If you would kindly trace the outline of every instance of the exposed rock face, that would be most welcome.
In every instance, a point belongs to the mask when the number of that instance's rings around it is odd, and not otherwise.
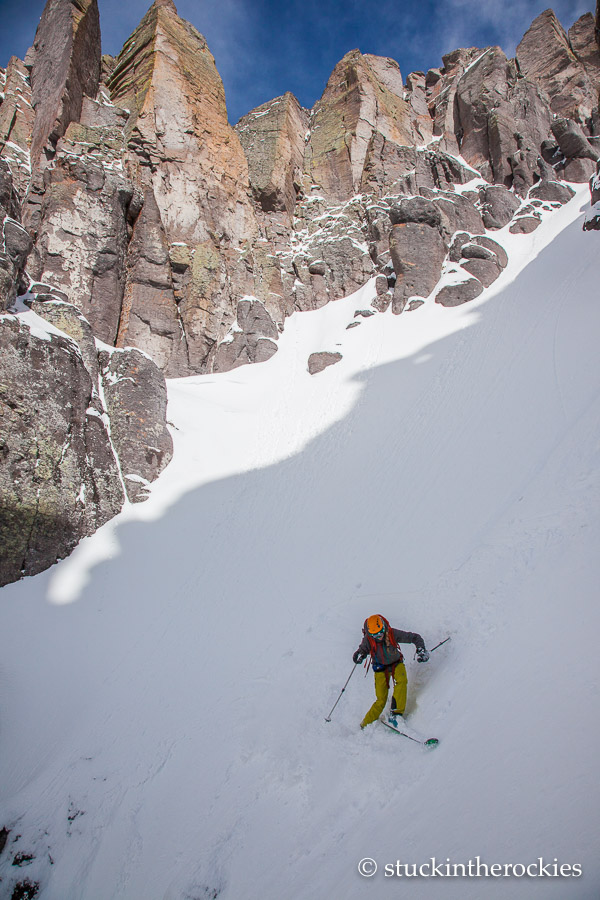
[[[13,179],[10,167],[5,160],[0,159],[0,212],[3,217],[9,217],[17,220],[20,215],[20,206],[19,201],[13,186]]]
[[[84,95],[95,97],[98,90],[101,69],[100,28],[97,0],[52,0],[46,4],[37,30],[33,46],[28,55],[27,63],[32,66],[31,75],[32,96],[35,116],[31,146],[32,166],[36,168],[44,151],[50,158],[58,141],[72,121],[79,121]]]
[[[573,52],[585,69],[592,84],[596,83],[600,74],[600,53],[596,37],[595,18],[591,12],[587,12],[574,23],[568,31],[568,41]]]
[[[445,192],[433,197],[433,201],[441,213],[441,226],[443,235],[448,239],[458,230],[464,229],[473,234],[479,234],[484,232],[484,225],[481,214],[469,197],[449,192]]]
[[[390,252],[396,275],[396,281],[391,310],[396,314],[401,314],[411,296],[427,297],[438,282],[446,252],[446,246],[441,234],[442,215],[435,204],[423,198],[417,197],[403,201],[391,210],[392,229],[390,236]]]
[[[568,202],[574,195],[574,191],[568,185],[553,181],[547,181],[543,180],[530,191],[530,197],[544,201],[563,204]]]
[[[552,111],[559,115],[584,123],[591,115],[598,102],[597,91],[593,85],[591,76],[599,63],[593,49],[593,30],[587,22],[579,23],[574,32],[576,51],[553,11],[549,9],[539,15],[534,21],[517,47],[516,58],[521,73],[533,80],[537,81],[549,97]]]
[[[295,227],[291,237],[291,248],[280,254],[279,259],[283,269],[283,290],[289,292],[293,298],[293,308],[304,310],[319,308],[331,299],[352,293],[365,283],[375,272],[374,262],[369,253],[370,228],[363,198],[353,198],[346,203],[338,205],[329,205],[322,195],[316,193],[298,203],[296,210]],[[387,252],[389,220],[383,241]]]
[[[541,223],[541,219],[531,216],[522,216],[515,219],[515,220],[510,226],[509,231],[514,234],[528,234],[534,231]]]
[[[170,377],[234,365],[256,354],[235,323],[240,299],[249,295],[262,303],[267,315],[261,347],[272,349],[272,326],[280,330],[291,311],[315,308],[355,289],[389,265],[390,206],[404,195],[421,194],[434,201],[442,215],[440,235],[446,245],[460,228],[474,234],[510,221],[510,209],[494,219],[490,204],[453,192],[454,185],[469,182],[477,173],[506,188],[505,205],[515,206],[539,178],[548,180],[548,160],[565,178],[588,178],[594,161],[591,155],[566,155],[564,141],[551,133],[552,113],[543,83],[549,72],[536,63],[529,78],[498,48],[456,50],[443,57],[443,68],[409,74],[405,86],[395,61],[351,50],[336,67],[310,117],[288,93],[245,115],[235,131],[228,125],[223,87],[203,36],[179,18],[172,0],[154,3],[117,58],[100,58],[98,46],[89,57],[79,104],[69,106],[69,73],[83,64],[79,48],[94,34],[94,4],[53,0],[58,32],[70,20],[75,38],[59,67],[56,95],[73,120],[58,141],[59,126],[45,142],[51,156],[43,180],[35,177],[28,193],[27,220],[38,239],[29,263],[30,275],[62,289],[89,319],[96,334],[109,344],[135,345],[151,354]],[[590,82],[597,80],[589,16],[577,21],[565,39]],[[36,81],[48,54],[49,8],[28,61]],[[39,128],[48,102],[44,96],[37,106]],[[586,146],[596,152],[592,137],[582,131]],[[27,127],[23,118],[23,153],[27,153]],[[468,165],[452,155],[460,150]]]
[[[11,413],[17,443],[6,450],[7,470],[0,468],[13,518],[7,532],[11,550],[10,576],[48,564],[117,510],[126,495],[137,502],[171,456],[171,442],[165,427],[165,381],[146,353],[167,376],[226,370],[272,357],[287,316],[348,295],[377,275],[375,297],[350,326],[379,311],[417,310],[441,282],[435,301],[448,307],[470,301],[497,278],[507,263],[506,252],[483,232],[508,226],[513,234],[525,234],[537,227],[544,213],[573,194],[560,180],[586,181],[595,171],[600,152],[600,61],[593,17],[586,13],[566,33],[550,9],[533,21],[512,61],[498,47],[457,49],[445,55],[441,67],[403,77],[395,61],[351,50],[335,68],[317,105],[307,112],[289,92],[252,111],[233,128],[228,123],[223,86],[204,37],[178,16],[173,0],[156,0],[117,58],[101,57],[97,0],[49,0],[25,63],[13,57],[0,76],[0,310],[7,310],[34,279],[27,301],[48,324],[52,337],[41,338],[11,313],[2,322],[11,379],[35,385],[28,407],[23,391]],[[49,406],[42,427],[53,434],[46,453],[34,431],[43,378],[61,401],[72,391],[72,408]],[[340,354],[325,352],[311,356],[309,371],[316,372],[340,360]],[[64,537],[53,541],[42,517],[58,522],[64,505]],[[31,538],[10,545],[19,516]],[[96,337],[117,349],[97,362]],[[19,491],[18,456],[32,488]],[[600,203],[599,176],[591,181],[593,203]],[[600,214],[593,208],[585,228],[598,228]],[[35,471],[27,453],[39,459],[48,460]],[[38,509],[32,500],[47,494],[48,504]]]
[[[172,356],[169,364],[172,375],[204,370],[233,317],[237,302],[231,294],[231,283],[238,284],[239,249],[250,246],[258,231],[250,196],[247,161],[237,135],[228,123],[223,86],[204,38],[191,26],[177,16],[174,4],[156,2],[127,42],[108,81],[113,102],[132,110],[125,131],[128,165],[140,190],[153,190],[168,243],[187,246],[187,280],[180,283],[179,316],[186,336],[176,363]]]
[[[5,75],[5,83],[3,87],[4,98],[0,107],[0,155],[9,161],[15,188],[20,197],[24,197],[29,185],[31,174],[30,152],[34,118],[34,111],[32,105],[32,96],[29,72],[21,60],[13,56],[8,64]]]
[[[32,240],[20,224],[20,205],[14,188],[12,175],[8,163],[0,157],[0,312],[7,309],[12,303],[16,297],[18,284],[24,269],[26,261],[32,247]]]
[[[380,197],[390,194],[414,194],[423,189],[446,189],[455,184],[465,184],[473,178],[473,172],[465,167],[454,157],[440,150],[419,149],[411,146],[401,146],[385,139],[380,133],[376,132],[371,138],[365,160],[361,184],[361,190]]]
[[[600,154],[596,148],[590,143],[580,126],[568,119],[556,118],[552,124],[552,132],[557,141],[559,148],[566,158],[570,159],[575,158],[585,158],[593,160],[595,162],[600,158]]]
[[[403,199],[390,209],[390,220],[393,225],[401,225],[410,223],[417,224],[423,224],[439,230],[441,227],[442,218],[439,210],[433,202],[422,197],[414,197]]]
[[[311,354],[308,360],[308,370],[311,375],[316,374],[322,371],[326,368],[337,363],[342,359],[342,355],[338,352],[321,351],[316,353]]]
[[[411,108],[411,126],[415,142],[423,145],[428,143],[433,138],[433,121],[430,114],[427,99],[427,91],[426,76],[424,72],[414,72],[407,75],[405,89],[405,97]]]
[[[492,239],[484,235],[476,235],[471,238],[470,243],[484,248],[492,252],[500,268],[504,269],[508,263],[508,256],[504,248],[498,243]]]
[[[470,278],[455,284],[444,286],[437,294],[434,301],[446,307],[453,307],[461,305],[474,299],[482,293],[483,289],[482,283],[476,278]]]
[[[584,231],[593,230],[600,230],[600,160],[597,165],[597,169],[596,173],[590,180],[591,206],[590,210],[586,213],[586,217],[583,226]]]
[[[345,56],[335,68],[324,92],[314,109],[311,124],[311,134],[307,145],[305,167],[313,183],[319,185],[327,198],[333,201],[343,202],[359,191],[371,139],[377,134],[399,146],[412,145],[411,111],[403,96],[403,84],[398,65],[393,60],[361,54],[358,50],[353,50]]]
[[[97,387],[100,373],[96,345],[92,329],[88,321],[76,307],[51,295],[36,294],[34,301],[30,303],[32,310],[55,327],[74,340],[78,347],[85,367],[92,381],[92,392],[98,395]]]
[[[140,351],[129,348],[110,353],[102,350],[99,355],[106,405],[110,420],[111,438],[119,459],[128,496],[131,501],[145,500],[147,495],[146,485],[155,480],[171,459],[173,446],[171,437],[166,427],[167,392],[164,378],[154,362]]]
[[[493,283],[507,265],[508,257],[505,250],[496,242],[484,235],[471,236],[464,232],[455,234],[449,254],[449,260],[453,262],[460,262],[461,268],[477,279],[483,287],[488,287]],[[468,280],[458,285],[447,286],[437,294],[436,300],[444,305],[458,305],[455,301],[459,296],[462,302],[466,302],[478,295],[481,291]]]
[[[487,179],[491,178],[492,173],[489,161],[490,153],[488,134],[488,116],[491,108],[497,105],[499,101],[507,99],[509,79],[512,73],[506,56],[497,46],[486,51],[471,65],[458,82],[456,93],[460,125],[463,135],[460,145],[462,156]]]
[[[4,315],[0,321],[0,420],[2,424],[2,462],[0,466],[1,536],[3,551],[0,573],[1,584],[41,571],[69,553],[82,536],[90,534],[120,511],[125,499],[124,483],[130,500],[145,500],[145,486],[155,479],[172,457],[172,440],[166,428],[166,387],[164,377],[156,365],[137,349],[102,351],[100,366],[91,325],[77,308],[50,294],[38,293],[29,304],[41,318],[27,323],[18,315]],[[42,319],[51,324],[46,332]]]
[[[461,128],[458,116],[458,106],[456,102],[456,97],[458,82],[467,67],[482,54],[478,48],[469,48],[456,50],[442,57],[443,69],[430,70],[426,77],[426,84],[428,107],[434,120],[433,134],[440,137],[443,148],[452,153],[459,153],[459,138],[461,134]]]
[[[465,262],[461,262],[461,267],[480,281],[484,288],[489,286],[497,279],[501,272],[501,269],[496,260],[490,256],[486,258],[474,257],[468,258]]]
[[[132,110],[126,128],[130,159],[136,168],[140,183],[152,186],[170,239],[184,240],[193,245],[217,237],[225,244],[240,241],[253,235],[256,229],[247,193],[248,179],[246,159],[234,130],[228,124],[223,86],[205,39],[190,25],[177,16],[174,4],[156,2],[126,43],[110,79],[111,101]]]
[[[514,183],[519,192],[525,194],[539,172],[537,161],[540,143],[549,136],[551,117],[546,100],[533,82],[518,77],[514,61],[509,61],[499,47],[491,47],[484,52],[469,66],[456,85],[456,98],[461,137],[460,148],[462,156],[488,180],[511,187]]]
[[[286,212],[290,218],[294,212],[297,196],[300,190],[305,146],[305,136],[308,126],[308,112],[302,108],[292,93],[286,94],[255,109],[238,122],[236,130],[249,163],[249,178],[254,196],[264,212]]]
[[[150,354],[167,376],[178,373],[181,367],[180,358],[186,358],[187,349],[174,292],[172,269],[176,262],[170,258],[170,247],[162,223],[160,213],[152,190],[148,188],[145,192],[142,211],[136,219],[127,257],[125,294],[121,309],[117,345],[121,347],[127,346],[142,347]]]
[[[565,180],[580,182],[587,181],[595,171],[597,161],[600,157],[599,146],[586,136],[582,128],[575,122],[568,119],[556,118],[552,124],[552,132],[557,142],[559,151],[563,154],[564,159],[560,167]]]
[[[37,223],[37,243],[29,267],[33,278],[54,284],[72,299],[89,320],[96,335],[108,344],[114,344],[117,338],[124,288],[128,233],[127,218],[134,192],[132,184],[122,171],[118,130],[112,127],[102,126],[90,127],[73,123],[59,142],[52,166],[46,170],[43,192],[37,195],[37,212],[33,212],[33,198],[30,193],[30,221]]]
[[[483,221],[486,228],[494,230],[500,229],[509,223],[520,204],[518,199],[509,191],[500,185],[495,185],[480,189],[480,194],[482,214]]]
[[[2,465],[0,469],[0,492],[1,500],[0,539],[3,549],[0,565],[0,585],[16,580],[24,574],[36,574],[69,553],[81,537],[92,532],[119,511],[124,499],[116,462],[102,418],[92,403],[92,383],[76,344],[64,336],[37,337],[15,316],[4,316],[0,323],[0,409],[2,421]]]
[[[263,304],[254,298],[244,298],[238,305],[236,320],[228,336],[219,344],[214,365],[214,371],[226,371],[248,363],[264,362],[277,352],[276,342],[279,335],[277,327]]]

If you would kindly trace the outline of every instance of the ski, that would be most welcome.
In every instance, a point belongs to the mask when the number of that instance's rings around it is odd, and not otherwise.
[[[437,747],[440,741],[436,738],[425,739],[413,736],[402,730],[398,727],[396,727],[388,721],[381,720],[383,725],[397,734],[405,737],[412,741],[420,744],[425,747],[432,748]]]

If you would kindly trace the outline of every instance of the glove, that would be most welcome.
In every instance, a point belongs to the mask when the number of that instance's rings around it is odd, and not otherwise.
[[[353,655],[353,662],[358,665],[359,664],[363,662],[367,655],[360,650],[356,650],[354,654]]]
[[[419,663],[427,662],[430,657],[429,651],[424,647],[418,649],[416,656]]]

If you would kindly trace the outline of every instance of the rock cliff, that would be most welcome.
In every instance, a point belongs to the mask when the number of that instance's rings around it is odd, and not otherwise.
[[[108,83],[112,102],[130,110],[125,129],[124,165],[149,206],[144,226],[153,247],[157,236],[147,227],[150,220],[163,230],[168,255],[171,249],[177,274],[168,311],[166,293],[148,302],[142,331],[139,316],[120,325],[119,343],[140,342],[163,358],[167,374],[180,375],[201,370],[210,364],[218,340],[223,337],[236,312],[237,298],[228,286],[235,279],[240,253],[250,248],[258,230],[250,192],[247,161],[235,130],[229,125],[222,82],[204,37],[179,17],[172,2],[155,2],[117,60]],[[133,261],[129,267],[127,282],[132,294],[137,294],[139,267]],[[139,239],[133,247],[139,262]],[[170,324],[165,335],[163,325],[167,318]]]
[[[156,0],[116,58],[102,56],[97,0],[49,0],[25,61],[13,57],[0,76],[0,301],[3,350],[3,459],[0,482],[7,512],[2,539],[12,549],[2,579],[40,570],[118,510],[126,498],[137,502],[170,458],[164,378],[228,369],[272,357],[287,317],[295,311],[314,309],[377,278],[370,314],[416,310],[426,301],[452,306],[472,300],[497,278],[506,264],[505,253],[489,234],[507,227],[514,234],[528,234],[540,224],[542,212],[568,200],[572,192],[563,182],[591,182],[593,204],[585,228],[600,228],[600,148],[598,12],[583,15],[566,30],[548,9],[527,28],[512,60],[498,47],[449,49],[438,68],[402,75],[397,61],[351,49],[335,67],[312,111],[303,108],[290,92],[265,103],[230,126],[222,82],[204,36],[179,16],[173,0]],[[45,406],[45,391],[57,399]]]
[[[97,0],[57,0],[46,4],[31,48],[25,62],[31,69],[32,104],[35,114],[31,140],[31,159],[33,171],[43,163],[42,154],[51,160],[58,139],[63,135],[71,122],[79,120],[84,96],[95,97],[99,85],[101,66],[100,27]]]

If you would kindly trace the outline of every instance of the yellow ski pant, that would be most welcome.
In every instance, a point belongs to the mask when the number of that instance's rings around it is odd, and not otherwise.
[[[388,681],[390,674],[383,671],[374,672],[376,700],[368,711],[361,724],[362,728],[378,719],[385,707],[388,697]],[[397,662],[393,674],[394,687],[393,695],[396,711],[403,715],[406,706],[407,690],[407,676],[404,662]]]

